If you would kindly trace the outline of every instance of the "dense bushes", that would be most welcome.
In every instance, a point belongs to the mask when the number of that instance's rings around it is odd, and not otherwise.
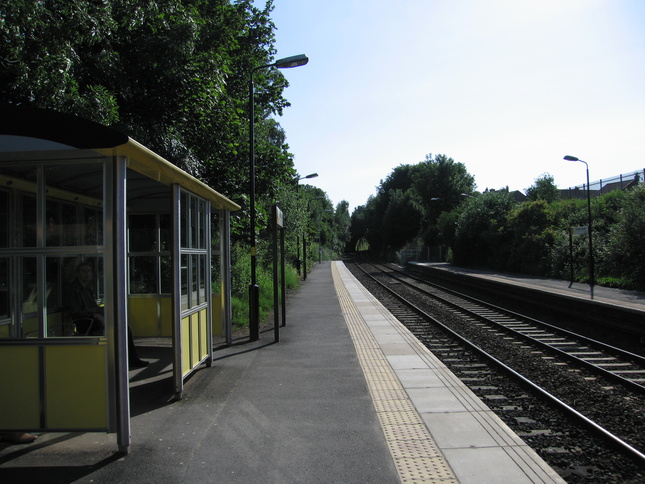
[[[391,258],[401,249],[424,249],[419,252],[433,260],[440,259],[459,265],[589,282],[589,244],[587,235],[570,235],[572,227],[588,226],[589,212],[585,191],[577,192],[582,198],[562,199],[551,175],[543,174],[526,192],[526,197],[505,189],[477,193],[472,191],[474,180],[465,170],[465,166],[443,155],[428,155],[425,161],[414,165],[400,165],[380,184],[377,194],[352,213],[351,242],[353,248],[360,240],[367,241],[370,251],[377,257]],[[612,191],[591,199],[594,276],[595,282],[616,287],[645,289],[645,184],[637,184],[631,188]]]
[[[641,185],[626,193],[621,199],[622,203],[619,209],[613,213],[617,216],[615,222],[609,228],[605,245],[599,249],[599,264],[603,275],[631,282],[634,287],[645,289],[645,185]]]
[[[549,277],[569,278],[573,268],[573,279],[579,282],[589,282],[589,258],[588,237],[581,235],[569,236],[570,227],[588,225],[587,200],[555,200],[549,203],[541,199],[514,204],[507,192],[490,192],[466,201],[457,215],[453,214],[456,230],[452,239],[444,238],[442,242],[449,246],[454,263]],[[592,234],[596,282],[616,287],[645,289],[645,186],[641,185],[626,191],[615,191],[592,199]],[[451,220],[450,216],[444,215],[438,221]],[[445,226],[439,233],[446,234]]]

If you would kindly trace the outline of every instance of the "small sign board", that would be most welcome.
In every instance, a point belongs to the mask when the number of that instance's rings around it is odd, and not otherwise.
[[[579,226],[577,227],[572,227],[571,230],[573,235],[584,235],[588,234],[588,226]]]
[[[275,219],[277,227],[282,228],[284,227],[284,218],[283,213],[276,205],[275,210],[276,210],[275,215]]]

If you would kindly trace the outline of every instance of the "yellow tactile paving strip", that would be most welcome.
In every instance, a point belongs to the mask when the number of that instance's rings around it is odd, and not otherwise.
[[[390,451],[402,483],[455,483],[459,482],[430,435],[425,424],[409,399],[403,387],[372,334],[370,330],[344,285],[335,264],[332,264],[332,276],[343,314],[351,335]]]

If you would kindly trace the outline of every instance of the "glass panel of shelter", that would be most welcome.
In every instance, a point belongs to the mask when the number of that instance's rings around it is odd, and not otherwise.
[[[131,214],[129,218],[128,241],[129,267],[129,294],[170,294],[172,290],[172,268],[170,264],[170,218],[169,214]]]
[[[75,278],[75,267],[82,261],[90,262],[93,268],[92,287],[97,305],[102,304],[105,285],[103,275],[103,219],[104,165],[102,161],[75,160],[37,163],[6,164],[0,167],[0,181],[6,188],[0,191],[0,337],[43,337],[66,336],[74,334],[65,320],[68,303],[65,299]],[[17,288],[12,294],[10,288]]]
[[[182,190],[181,196],[180,217],[181,237],[181,272],[180,276],[181,282],[182,311],[193,309],[206,304],[207,300],[206,294],[207,280],[207,258],[206,223],[208,223],[207,216],[207,205],[206,201]]]

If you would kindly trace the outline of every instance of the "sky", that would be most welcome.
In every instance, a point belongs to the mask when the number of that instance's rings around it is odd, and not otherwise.
[[[563,160],[563,155],[572,155],[588,162],[591,182],[645,169],[645,0],[274,0],[273,20],[276,25],[276,59],[304,53],[310,58],[306,66],[282,70],[290,85],[283,94],[291,104],[277,120],[284,129],[299,176],[318,172],[319,178],[300,181],[322,188],[334,204],[348,200],[350,213],[376,193],[377,187],[398,165],[422,162],[428,154],[444,154],[465,165],[480,190],[505,188],[523,191],[545,174],[551,175],[560,189],[586,183],[585,164]]]

